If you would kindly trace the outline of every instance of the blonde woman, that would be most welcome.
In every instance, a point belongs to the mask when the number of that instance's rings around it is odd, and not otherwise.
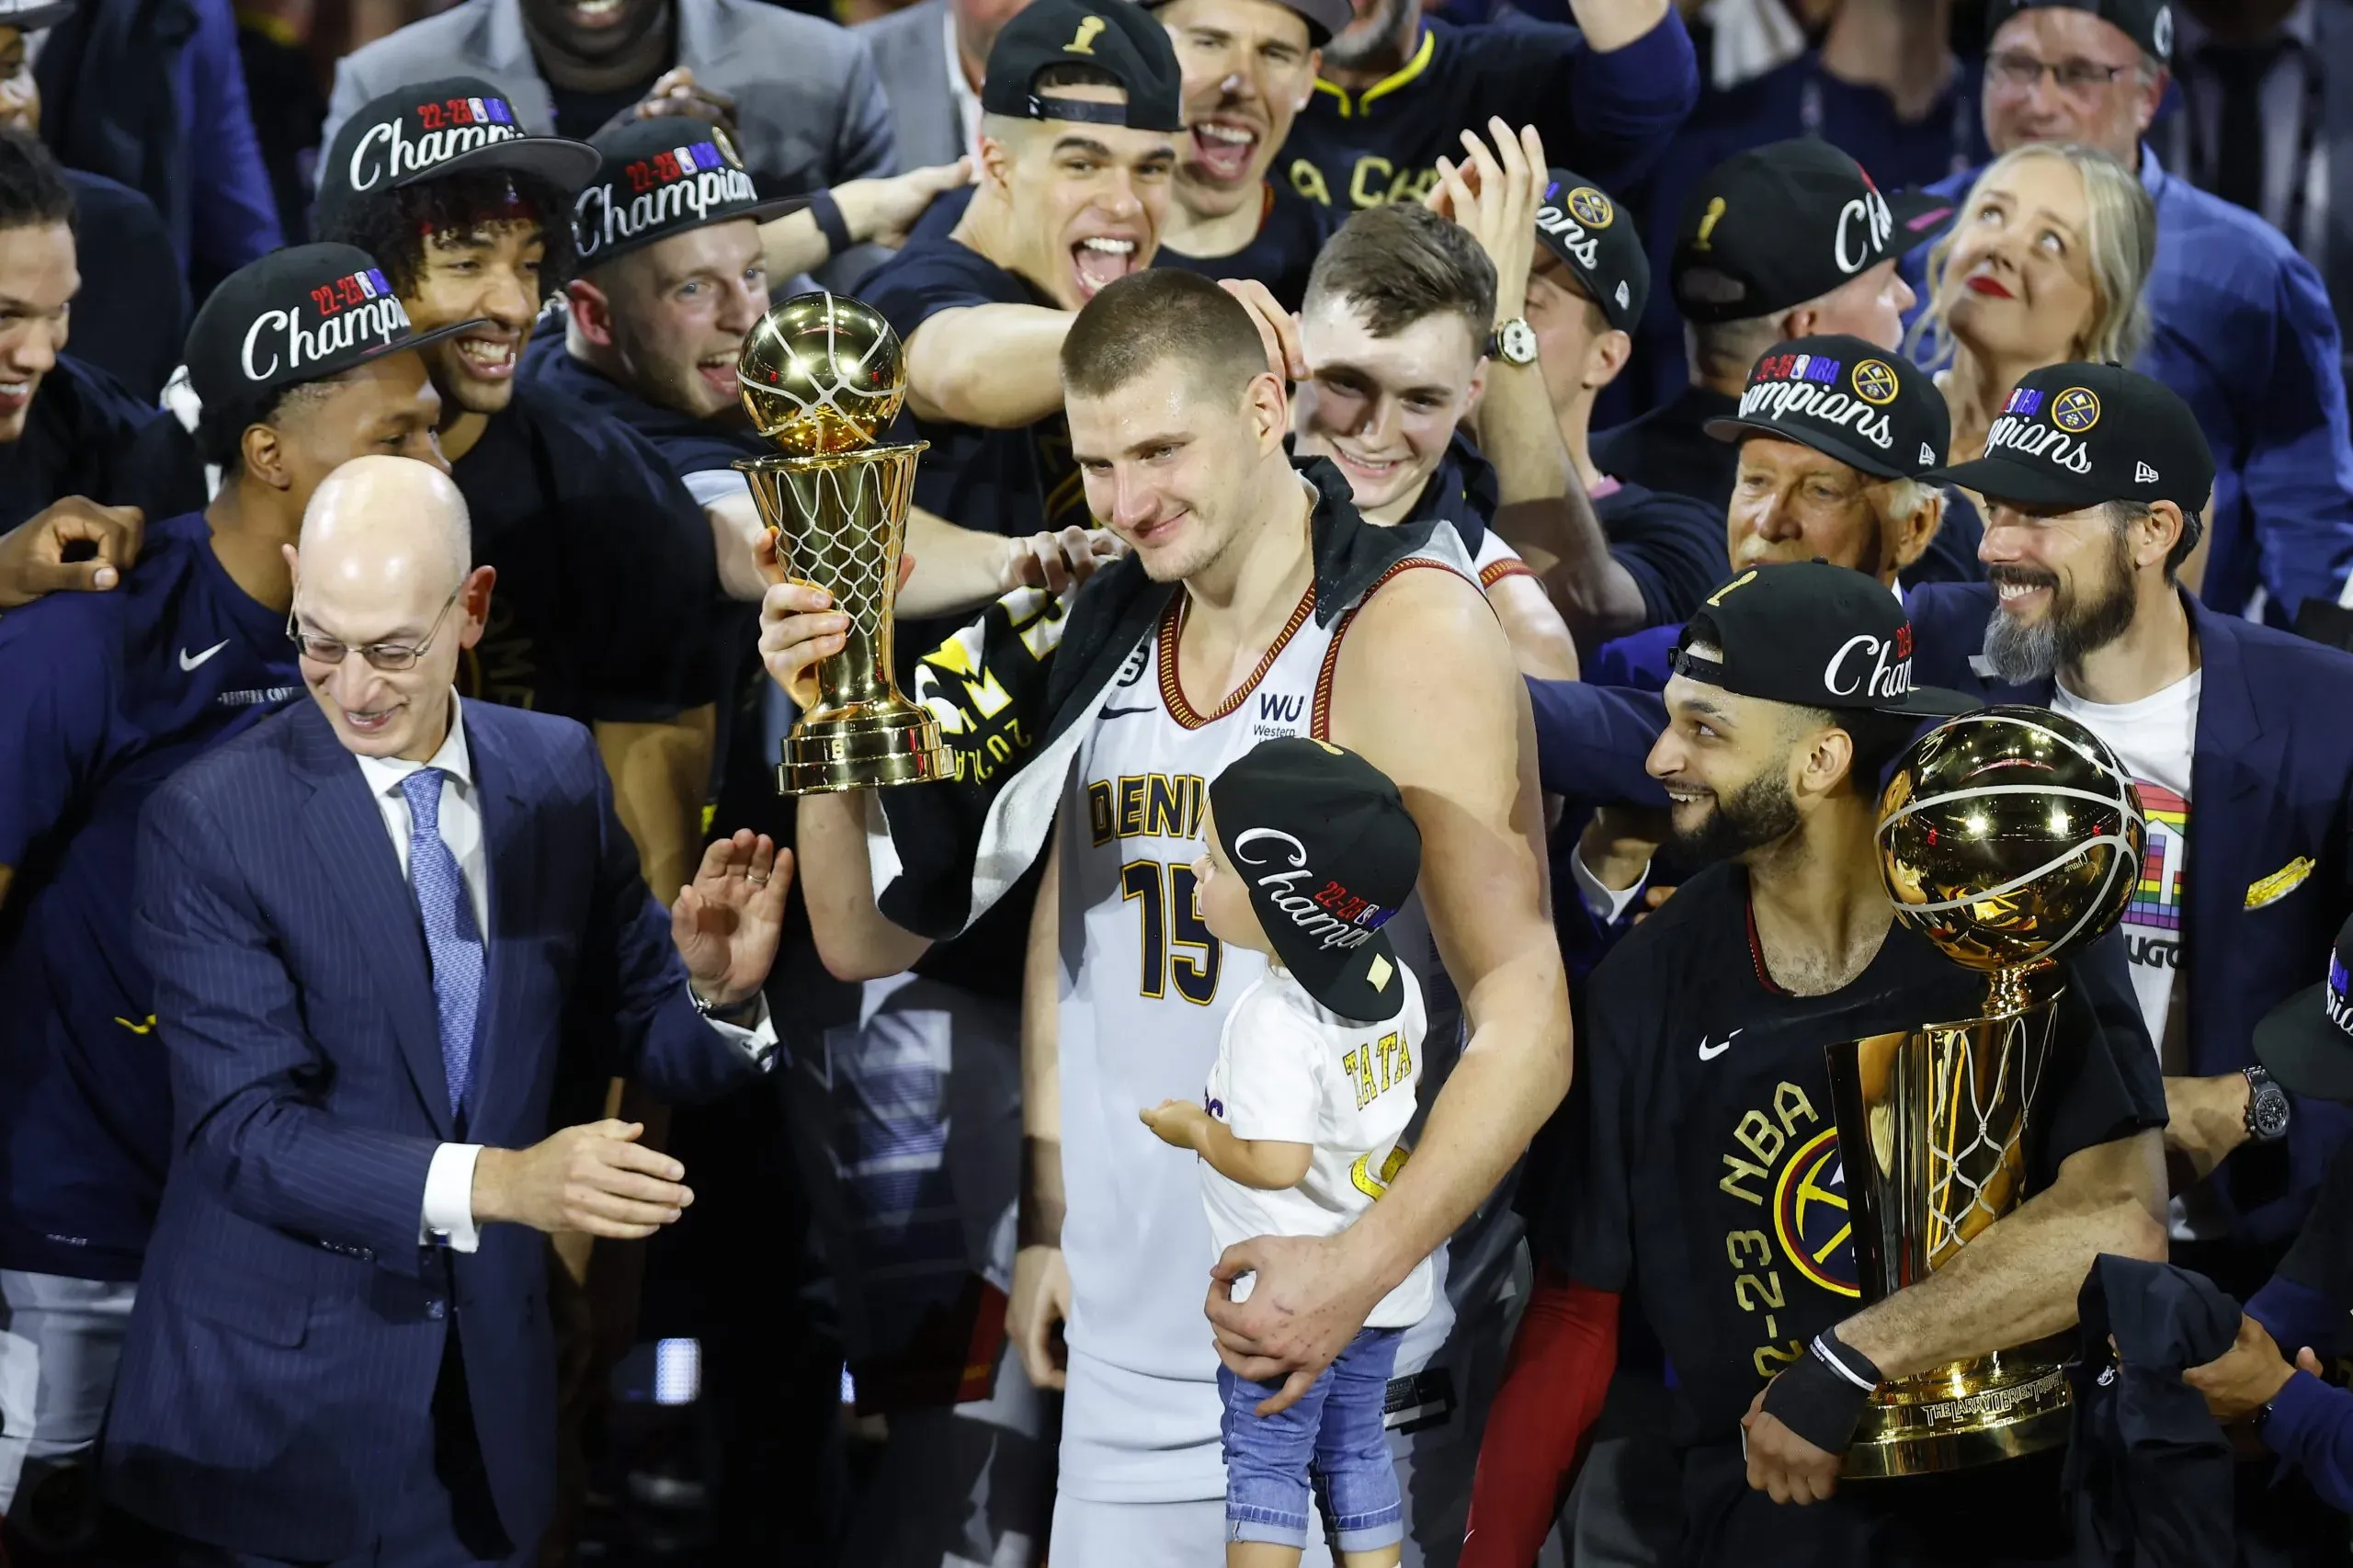
[[[1929,308],[1915,324],[1909,348],[1917,363],[1943,366],[1936,376],[1953,419],[1950,463],[1981,457],[1987,431],[2014,387],[2031,369],[2069,361],[2131,363],[2145,345],[2150,326],[2143,289],[2155,254],[2154,206],[2137,176],[2104,152],[2076,143],[2042,143],[2021,146],[1992,163],[1972,187],[1949,231],[1931,249],[1927,276]]]

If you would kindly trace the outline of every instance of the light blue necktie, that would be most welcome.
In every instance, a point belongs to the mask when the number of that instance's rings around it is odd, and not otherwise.
[[[408,869],[428,947],[448,1094],[453,1117],[461,1115],[471,1085],[474,1039],[483,966],[483,946],[472,906],[457,859],[438,833],[438,819],[444,773],[426,767],[402,779],[399,787],[411,811]]]

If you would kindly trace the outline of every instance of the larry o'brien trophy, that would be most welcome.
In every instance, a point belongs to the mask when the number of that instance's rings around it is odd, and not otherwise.
[[[1949,720],[1907,752],[1880,802],[1880,865],[1898,919],[1962,966],[1988,975],[1984,1015],[1835,1045],[1827,1052],[1860,1295],[1868,1304],[1922,1279],[2026,1199],[2026,1131],[2055,1056],[2083,1049],[2083,1041],[2056,1038],[2058,954],[2103,935],[2120,915],[2140,876],[2147,826],[2132,784],[2107,746],[2080,723],[2040,708],[1997,707]],[[1881,1385],[1859,1425],[1844,1467],[1848,1477],[1883,1477],[1947,1471],[2025,1454],[2066,1441],[2071,1401],[2063,1364],[2073,1339],[2064,1335],[1961,1360]]]
[[[784,740],[779,775],[779,792],[794,795],[924,781],[951,776],[956,766],[931,715],[900,693],[892,675],[894,603],[917,458],[928,443],[873,444],[898,414],[906,392],[904,354],[898,335],[880,314],[859,301],[821,290],[796,295],[773,307],[747,337],[736,368],[740,395],[757,432],[780,449],[781,456],[739,461],[766,525],[776,534],[778,563],[786,578],[824,589],[850,621],[844,648],[817,665],[818,700]]]

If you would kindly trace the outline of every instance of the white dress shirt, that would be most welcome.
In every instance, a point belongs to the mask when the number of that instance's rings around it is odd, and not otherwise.
[[[968,82],[958,46],[954,10],[951,6],[942,11],[943,42],[947,64],[947,77],[950,94],[962,130],[965,153],[975,160],[976,173],[983,108],[978,95]]]
[[[438,769],[444,774],[437,822],[438,835],[457,862],[474,914],[477,931],[484,935],[486,965],[490,923],[487,861],[480,802],[464,734],[461,700],[453,691],[449,735],[428,762],[356,756],[361,773],[380,809],[404,881],[408,879],[412,817],[401,783],[422,766]],[[438,1148],[428,1169],[420,1218],[420,1244],[439,1240],[459,1252],[475,1252],[480,1242],[472,1203],[473,1174],[482,1145],[444,1143]],[[745,1028],[710,1018],[711,1027],[765,1068],[778,1039],[763,1001],[754,1028]],[[477,1040],[477,1060],[494,1044]]]

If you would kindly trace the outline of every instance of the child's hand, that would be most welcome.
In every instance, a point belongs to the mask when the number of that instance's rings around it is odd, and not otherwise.
[[[1169,1098],[1156,1107],[1140,1109],[1140,1119],[1162,1141],[1173,1146],[1190,1151],[1197,1150],[1199,1129],[1210,1120],[1207,1111],[1197,1103]]]

